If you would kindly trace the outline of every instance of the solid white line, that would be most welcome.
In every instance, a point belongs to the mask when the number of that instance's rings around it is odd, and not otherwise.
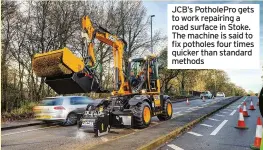
[[[216,135],[226,123],[228,120],[224,120],[211,134],[209,135]]]
[[[213,126],[206,124],[200,124],[200,125],[208,127],[213,127]]]
[[[236,111],[237,110],[233,110],[230,114],[230,116],[234,115],[234,114]]]
[[[33,131],[46,129],[56,127],[59,125],[55,125],[57,126],[52,126],[48,127],[40,128],[29,130],[22,131],[10,133],[1,135],[2,136],[6,136],[16,134],[27,132],[29,132]]]
[[[168,146],[173,149],[176,150],[185,150],[173,144],[169,144]]]
[[[224,115],[216,114],[214,115],[224,117]]]
[[[187,132],[187,133],[197,136],[203,136],[203,135],[193,132]]]
[[[220,120],[212,118],[207,118],[210,120],[216,121],[220,121]]]
[[[237,108],[240,108],[241,105],[238,105]]]

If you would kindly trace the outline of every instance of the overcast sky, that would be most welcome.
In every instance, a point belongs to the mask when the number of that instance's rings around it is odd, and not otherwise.
[[[167,35],[167,4],[201,4],[201,3],[205,4],[228,3],[241,3],[248,4],[246,3],[256,4],[260,4],[260,43],[260,57],[261,65],[263,65],[263,52],[262,54],[263,46],[263,15],[263,2],[261,1],[250,2],[242,1],[239,0],[235,2],[224,1],[216,2],[217,1],[209,2],[210,1],[203,2],[187,1],[183,2],[165,1],[143,1],[144,5],[147,9],[148,16],[149,15],[156,15],[153,19],[153,30],[160,30],[165,34]],[[261,78],[262,74],[262,69],[257,69],[259,70],[225,70],[227,73],[231,81],[237,85],[243,87],[246,91],[251,90],[258,93],[262,86],[262,82]]]

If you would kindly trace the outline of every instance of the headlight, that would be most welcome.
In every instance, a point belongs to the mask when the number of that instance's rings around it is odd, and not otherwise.
[[[142,89],[144,90],[141,90],[141,93],[144,94],[146,93],[146,90]]]

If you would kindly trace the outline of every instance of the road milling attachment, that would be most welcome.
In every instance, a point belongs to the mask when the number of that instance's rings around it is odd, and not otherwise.
[[[52,51],[45,53],[41,54],[37,54],[33,57],[32,64],[33,70],[36,75],[40,77],[56,77],[58,76],[72,74],[72,73],[82,71],[84,67],[84,64],[81,58],[76,57],[68,48],[63,48],[63,49]]]

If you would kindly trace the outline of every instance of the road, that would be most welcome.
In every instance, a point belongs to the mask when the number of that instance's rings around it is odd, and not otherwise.
[[[202,149],[211,150],[209,149],[218,150],[226,149],[237,150],[249,150],[251,145],[254,141],[256,130],[256,125],[257,117],[261,117],[258,106],[256,106],[258,100],[257,97],[247,97],[246,101],[247,103],[247,110],[250,105],[250,99],[252,98],[256,110],[252,111],[248,110],[250,117],[245,117],[245,123],[249,129],[245,130],[242,130],[234,128],[237,124],[239,114],[238,109],[245,98],[241,99],[230,105],[226,108],[219,111],[210,117],[206,119],[198,124],[193,128],[182,135],[160,147],[158,150],[197,150]]]
[[[94,133],[89,133],[78,131],[76,126],[72,126],[64,127],[57,125],[38,125],[36,126],[26,127],[9,130],[2,131],[1,135],[2,141],[1,149],[6,150],[15,150],[20,149],[24,150],[37,149],[81,149],[86,148],[92,145],[99,144],[115,138],[121,138],[121,137],[134,132],[138,132],[141,130],[133,129],[112,129],[113,132],[105,136],[97,138],[93,138]],[[221,100],[223,98],[217,98],[215,99],[208,99],[204,102],[200,99],[189,101],[191,105],[186,105],[186,102],[173,103],[173,107],[174,113],[173,118],[184,114],[187,118],[187,113],[204,107],[208,107],[210,103],[211,104]],[[152,122],[151,126],[153,126],[160,123],[156,117],[152,118]]]

